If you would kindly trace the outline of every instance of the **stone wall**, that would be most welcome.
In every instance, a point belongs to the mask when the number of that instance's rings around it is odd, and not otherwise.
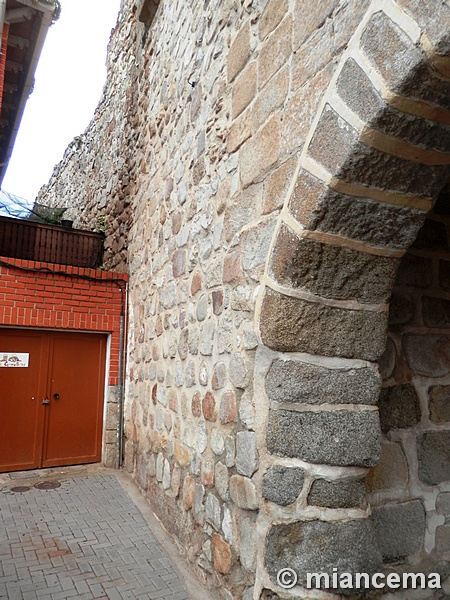
[[[450,249],[448,235],[450,197],[446,187],[410,250],[402,260],[397,276],[391,303],[387,349],[380,362],[383,384],[380,400],[380,417],[383,436],[381,461],[368,478],[369,500],[374,508],[374,517],[384,559],[389,562],[401,563],[409,556],[409,562],[417,569],[431,566],[433,559],[437,562],[443,561],[440,566],[444,573],[449,572],[450,546],[450,414],[449,375],[450,339],[448,335],[449,321],[449,268]]]
[[[306,571],[333,568],[368,571],[382,567],[382,555],[365,495],[364,476],[380,459],[381,433],[376,405],[381,384],[377,363],[386,346],[388,304],[399,260],[414,239],[449,174],[448,85],[446,31],[450,12],[441,2],[433,2],[433,20],[417,1],[383,2],[329,0],[312,5],[301,0],[206,0],[200,3],[126,0],[110,45],[108,79],[103,100],[87,132],[72,144],[38,201],[45,204],[71,204],[81,223],[96,227],[104,215],[107,229],[106,267],[128,268],[130,280],[125,420],[125,463],[168,528],[175,534],[199,576],[215,589],[214,597],[245,600],[309,596],[302,586]],[[277,587],[276,571],[289,565],[301,575],[294,595]],[[409,498],[413,516],[418,513],[417,496]]]
[[[331,572],[338,565],[339,572],[373,572],[381,569],[383,563],[409,556],[415,569],[438,568],[439,556],[433,552],[432,535],[428,535],[426,550],[418,540],[426,531],[425,510],[417,494],[405,505],[376,507],[373,513],[363,497],[361,479],[380,459],[381,432],[375,407],[381,382],[375,365],[386,345],[388,303],[399,261],[416,237],[427,213],[448,178],[448,120],[436,105],[442,106],[440,86],[448,87],[448,73],[435,79],[431,65],[449,47],[442,37],[439,42],[421,4],[403,1],[401,5],[372,3],[336,67],[309,131],[291,188],[286,192],[264,277],[259,317],[261,340],[276,353],[266,375],[266,390],[270,403],[267,431],[267,459],[273,467],[265,474],[268,484],[262,488],[268,503],[260,507],[258,520],[266,542],[258,573],[263,586],[284,598],[290,596],[275,586],[278,570],[288,566],[295,568],[301,585],[305,585],[308,571]],[[432,437],[435,445],[434,465],[440,472],[442,488],[446,489],[450,469],[448,451],[442,448],[444,437],[424,434],[429,460],[434,451],[428,446]],[[287,478],[296,482],[291,495],[278,492]],[[441,597],[431,589],[417,594],[421,597]],[[450,16],[446,7],[440,16],[448,25]],[[448,564],[442,566],[442,578],[448,577]],[[410,589],[402,595],[409,599],[414,596]],[[301,597],[308,597],[306,591],[296,588]],[[382,401],[382,426],[386,410]]]
[[[140,155],[138,151],[138,132],[135,127],[135,116],[137,109],[135,93],[138,68],[135,57],[137,31],[130,16],[124,13],[120,23],[112,32],[108,48],[107,65],[108,76],[99,105],[91,122],[84,133],[75,138],[66,150],[62,161],[55,167],[49,183],[41,189],[36,201],[45,205],[67,208],[65,218],[73,220],[75,228],[95,230],[106,233],[104,261],[104,267],[122,271],[126,270],[127,240],[128,230],[133,219],[130,208],[133,191],[132,184]]]

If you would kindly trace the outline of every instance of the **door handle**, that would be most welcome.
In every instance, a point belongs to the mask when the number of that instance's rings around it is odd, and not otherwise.
[[[41,403],[45,405],[50,404],[50,400],[49,398],[45,398],[41,401],[43,402]]]
[[[54,393],[53,396],[54,399],[59,399],[59,397],[60,397],[58,393]]]

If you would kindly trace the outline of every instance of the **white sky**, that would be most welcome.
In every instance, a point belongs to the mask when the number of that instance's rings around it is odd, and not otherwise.
[[[62,8],[61,17],[49,30],[36,72],[34,91],[28,100],[2,189],[33,202],[42,185],[48,181],[55,165],[62,159],[64,151],[74,137],[84,132],[93,116],[101,95],[106,76],[106,50],[111,31],[115,25],[120,6],[120,0],[61,0]]]

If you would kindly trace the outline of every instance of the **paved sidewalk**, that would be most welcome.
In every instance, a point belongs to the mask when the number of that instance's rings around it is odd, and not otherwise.
[[[5,476],[0,479],[0,598],[10,600],[43,600],[88,599],[191,600],[194,596],[189,595],[177,569],[153,534],[147,522],[125,488],[133,486],[128,480],[123,486],[113,470],[102,473],[71,477],[63,476],[30,480],[12,479],[5,484]],[[33,485],[40,482],[48,486],[53,480],[61,485],[55,489],[38,489]],[[18,487],[30,487],[25,491],[12,491]],[[170,553],[176,561],[175,551]]]

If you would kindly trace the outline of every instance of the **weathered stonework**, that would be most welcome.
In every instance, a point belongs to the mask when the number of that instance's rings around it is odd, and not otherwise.
[[[394,505],[386,505],[375,510],[372,519],[374,525],[379,547],[385,561],[390,562],[412,555],[419,551],[423,543],[425,528],[425,511],[423,506],[420,501],[414,501],[409,503]]]
[[[382,560],[412,560],[418,569],[450,558],[445,494],[450,492],[448,469],[448,422],[444,390],[450,370],[449,329],[450,262],[447,239],[448,202],[436,203],[437,218],[426,216],[449,176],[449,46],[450,8],[437,0],[428,11],[415,0],[387,0],[383,5],[367,0],[328,0],[313,4],[298,0],[212,0],[201,3],[125,0],[109,46],[108,79],[100,105],[87,131],[72,143],[38,200],[44,204],[70,206],[77,226],[106,229],[105,267],[129,271],[128,338],[124,425],[124,463],[170,532],[177,536],[198,576],[210,586],[212,597],[241,600],[287,598],[276,579],[277,569],[288,565],[298,570],[300,584],[291,597],[306,597],[302,587],[307,570],[342,568],[367,572],[381,569]],[[368,496],[364,500],[362,479],[369,469]],[[379,414],[376,406],[381,386],[377,360],[383,380]]]
[[[279,455],[299,458],[307,462],[346,466],[358,466],[365,467],[372,466],[378,462],[380,455],[380,436],[377,412],[371,411],[354,413],[342,411],[334,412],[294,412],[283,410],[270,412],[267,436],[267,445],[270,452]]]
[[[371,472],[367,482],[370,493],[368,499],[373,507],[373,519],[380,549],[385,562],[407,564],[413,554],[416,564],[426,563],[434,550],[437,559],[448,559],[449,550],[446,544],[446,492],[439,494],[439,488],[450,489],[450,414],[448,410],[447,386],[449,339],[445,334],[447,325],[434,308],[446,302],[446,290],[439,275],[438,265],[442,257],[450,252],[446,231],[442,232],[443,219],[447,222],[447,208],[443,201],[448,193],[444,188],[426,224],[408,254],[402,259],[395,284],[389,326],[389,343],[382,363],[384,383],[380,398],[380,418],[382,430],[385,435],[382,445],[382,457],[380,462]],[[441,517],[434,523],[433,506]],[[428,299],[434,302],[432,311]]]
[[[262,494],[264,498],[280,505],[289,505],[295,501],[303,488],[304,478],[304,471],[299,468],[289,468],[278,465],[268,471],[263,478],[263,485]]]
[[[304,352],[329,356],[375,360],[381,355],[385,345],[386,315],[378,312],[364,312],[356,310],[350,310],[315,303],[269,291],[263,301],[261,313],[261,336],[264,343],[270,347],[281,352]]]
[[[393,429],[399,429],[413,427],[420,422],[420,408],[419,399],[413,385],[409,384],[405,384],[382,389],[380,397],[380,418],[382,431],[386,433]]]
[[[371,524],[367,519],[342,523],[328,523],[317,521],[287,525],[277,525],[272,528],[267,539],[266,552],[266,561],[271,578],[276,581],[277,572],[288,564],[298,573],[300,582],[304,585],[306,581],[306,574],[314,571],[316,565],[320,563],[322,572],[331,574],[336,565],[344,572],[363,572],[373,573],[378,571],[381,567],[381,557],[377,549]]]
[[[353,299],[361,301],[387,301],[397,266],[397,260],[389,258],[382,258],[345,248],[341,248],[298,237],[286,227],[282,227],[272,256],[272,273],[275,280],[281,284],[308,291],[321,296],[339,299]]]
[[[275,360],[270,367],[266,379],[266,392],[271,401],[282,403],[289,402],[315,404],[329,403],[336,404],[376,404],[378,400],[380,380],[378,373],[374,370],[369,368],[351,369],[331,369],[302,362]]]
[[[317,479],[312,486],[308,498],[308,504],[330,508],[363,508],[365,505],[365,484],[363,480],[356,481],[329,482],[323,479]]]
[[[419,479],[423,482],[430,485],[435,485],[444,482],[450,481],[450,431],[438,432],[427,432],[418,437],[417,444],[417,448],[419,464]]]

